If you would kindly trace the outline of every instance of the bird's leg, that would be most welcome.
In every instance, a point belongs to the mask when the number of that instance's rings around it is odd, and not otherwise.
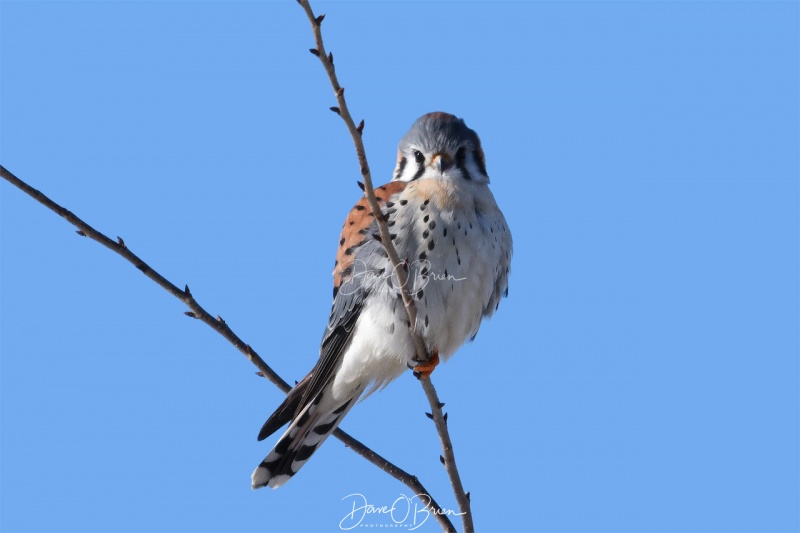
[[[440,362],[439,356],[438,349],[434,348],[432,353],[427,361],[423,363],[413,367],[414,375],[418,378],[425,377],[429,377],[434,370]]]

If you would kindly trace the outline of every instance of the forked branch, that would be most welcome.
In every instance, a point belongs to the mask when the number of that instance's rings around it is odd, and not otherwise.
[[[408,262],[400,258],[392,243],[386,219],[380,208],[375,195],[370,172],[362,139],[364,124],[363,119],[357,127],[348,109],[344,94],[344,88],[340,85],[335,70],[332,53],[326,53],[321,31],[321,24],[325,15],[315,16],[308,0],[297,0],[304,10],[312,27],[316,47],[309,50],[320,60],[329,78],[338,106],[329,108],[342,118],[353,140],[364,185],[364,192],[378,226],[382,244],[393,266],[409,321],[409,327],[419,361],[427,361],[430,357],[423,339],[415,330],[417,315],[414,303],[408,289]],[[465,493],[456,464],[453,449],[441,403],[429,376],[421,376],[420,380],[431,408],[431,415],[440,438],[443,451],[441,458],[449,476],[462,518],[465,533],[473,532],[474,528],[470,506],[469,494]]]

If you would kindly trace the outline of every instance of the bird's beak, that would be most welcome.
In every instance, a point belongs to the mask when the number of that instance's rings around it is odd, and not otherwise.
[[[431,164],[439,173],[444,173],[452,164],[451,160],[447,154],[438,153],[433,156]]]

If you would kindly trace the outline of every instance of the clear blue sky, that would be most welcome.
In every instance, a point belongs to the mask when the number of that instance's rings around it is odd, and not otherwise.
[[[515,236],[510,296],[476,339],[433,375],[446,408],[465,487],[471,491],[476,525],[482,531],[597,532],[785,532],[798,530],[798,323],[798,2],[593,2],[315,2],[354,116],[366,119],[365,139],[376,182],[389,181],[398,141],[416,116],[442,109],[463,117],[482,136],[493,190]],[[200,302],[225,320],[288,380],[299,379],[312,367],[329,310],[333,261],[342,219],[359,196],[357,164],[320,65],[307,51],[313,40],[303,12],[294,2],[4,2],[0,8],[2,142],[0,163],[107,234],[124,238],[128,246],[180,287],[187,282]],[[205,325],[183,316],[184,307],[126,263],[3,181],[0,185],[2,276],[0,528],[4,531],[335,531],[351,506],[343,497],[359,492],[375,505],[387,505],[409,490],[331,439],[286,487],[251,492],[249,475],[274,442],[257,443],[258,428],[282,397],[241,354]],[[454,507],[422,390],[409,373],[353,410],[342,427],[420,478],[445,507]],[[438,530],[432,519],[420,531]]]

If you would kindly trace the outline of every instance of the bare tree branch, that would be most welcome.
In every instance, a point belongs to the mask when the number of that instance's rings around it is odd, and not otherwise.
[[[70,211],[53,201],[41,192],[18,178],[0,164],[0,176],[75,226],[78,234],[98,242],[124,258],[166,291],[183,302],[191,310],[184,313],[203,322],[215,330],[247,357],[259,369],[258,373],[269,380],[285,393],[292,389],[290,385],[285,381],[247,344],[239,338],[219,315],[215,319],[194,299],[187,285],[183,291],[166,279],[135,254],[127,247],[122,238],[118,237],[116,242],[94,228]],[[417,478],[387,460],[341,429],[338,429],[332,434],[353,451],[413,490],[415,494],[428,500],[428,507],[445,531],[454,533],[456,529],[447,517],[444,511]]]
[[[364,192],[378,225],[382,244],[394,268],[409,321],[410,334],[414,343],[418,361],[428,361],[430,357],[423,339],[415,330],[417,317],[415,305],[408,289],[408,269],[407,262],[399,257],[392,243],[386,219],[380,208],[375,195],[362,137],[364,121],[357,127],[349,111],[344,95],[344,88],[340,85],[335,72],[332,53],[326,54],[321,32],[321,24],[325,15],[315,16],[308,0],[297,0],[305,12],[312,27],[316,47],[309,50],[320,60],[329,78],[338,106],[329,108],[342,118],[353,140],[364,184]],[[474,529],[469,496],[465,493],[456,464],[451,441],[438,396],[429,376],[421,376],[420,380],[431,408],[432,416],[439,434],[444,454],[443,462],[449,476],[462,518],[464,533],[472,533]]]

